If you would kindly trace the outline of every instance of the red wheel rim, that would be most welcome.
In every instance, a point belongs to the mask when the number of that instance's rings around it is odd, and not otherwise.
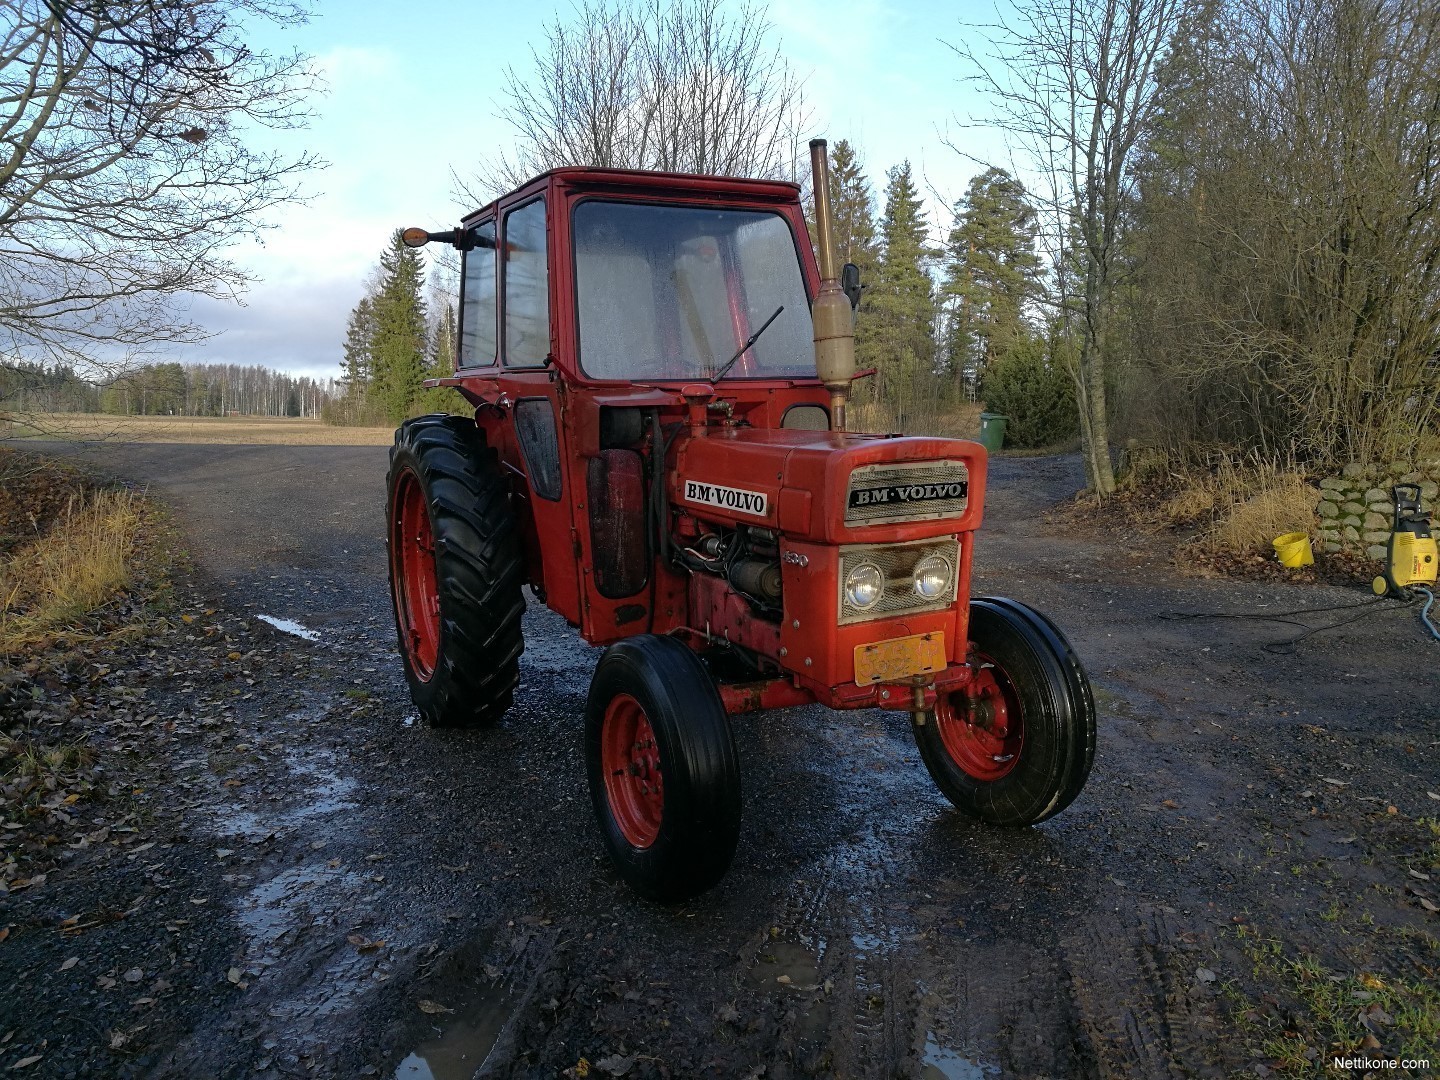
[[[641,705],[634,697],[624,693],[615,695],[607,705],[601,732],[601,761],[610,811],[618,828],[628,843],[639,850],[650,847],[658,835],[663,814],[663,781],[659,752],[652,728]]]
[[[989,658],[978,655],[979,670],[974,681],[962,691],[945,696],[936,704],[935,719],[942,743],[953,762],[970,777],[980,782],[995,782],[1011,772],[1020,759],[1024,738],[1023,710],[1013,683],[1005,671]]]
[[[432,525],[422,485],[414,472],[408,469],[401,473],[396,485],[392,515],[392,553],[396,608],[401,636],[412,671],[422,681],[428,681],[434,672],[438,654],[440,633],[440,607]]]

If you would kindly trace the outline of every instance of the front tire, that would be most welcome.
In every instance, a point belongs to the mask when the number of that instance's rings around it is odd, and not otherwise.
[[[390,580],[399,644],[412,699],[426,721],[434,727],[477,727],[496,722],[512,704],[523,640],[522,560],[505,484],[496,460],[472,419],[432,414],[405,422],[396,432],[387,481]]]
[[[976,598],[970,607],[970,636],[979,670],[974,682],[963,691],[943,697],[925,725],[914,728],[921,757],[940,790],[962,813],[999,826],[1022,826],[1038,823],[1064,810],[1082,790],[1093,762],[1096,739],[1096,715],[1090,682],[1068,642],[1046,617],[1018,602],[997,598]]]
[[[593,805],[605,847],[622,878],[639,893],[660,902],[679,902],[701,893],[719,881],[729,867],[738,844],[741,810],[739,767],[727,716],[710,676],[699,658],[677,639],[642,634],[610,646],[600,660],[592,680],[586,710],[585,756]]]

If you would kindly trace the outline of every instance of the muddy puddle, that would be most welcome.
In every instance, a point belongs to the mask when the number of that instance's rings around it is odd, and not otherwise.
[[[927,1032],[921,1060],[920,1080],[983,1080],[1000,1075],[1001,1069],[997,1066],[973,1059],[940,1043],[934,1032]]]
[[[513,996],[502,987],[494,986],[482,991],[443,1025],[437,1025],[435,1037],[421,1043],[399,1063],[394,1072],[395,1080],[470,1080],[482,1066],[497,1042],[514,1008]]]

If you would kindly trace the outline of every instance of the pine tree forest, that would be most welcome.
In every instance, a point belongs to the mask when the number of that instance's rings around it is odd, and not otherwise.
[[[68,366],[20,360],[0,365],[0,408],[10,415],[57,413],[102,413],[114,415],[211,417],[234,415],[319,418],[327,402],[339,393],[337,380],[295,376],[256,365],[180,363],[147,363],[111,372],[102,380]]]

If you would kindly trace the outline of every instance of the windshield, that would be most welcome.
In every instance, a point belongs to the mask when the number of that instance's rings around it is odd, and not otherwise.
[[[573,219],[581,366],[590,377],[605,379],[686,379],[710,377],[725,366],[752,334],[783,305],[783,311],[729,370],[729,378],[814,375],[812,324],[797,249],[788,223],[778,214],[758,211],[631,204],[591,199],[577,205]]]

